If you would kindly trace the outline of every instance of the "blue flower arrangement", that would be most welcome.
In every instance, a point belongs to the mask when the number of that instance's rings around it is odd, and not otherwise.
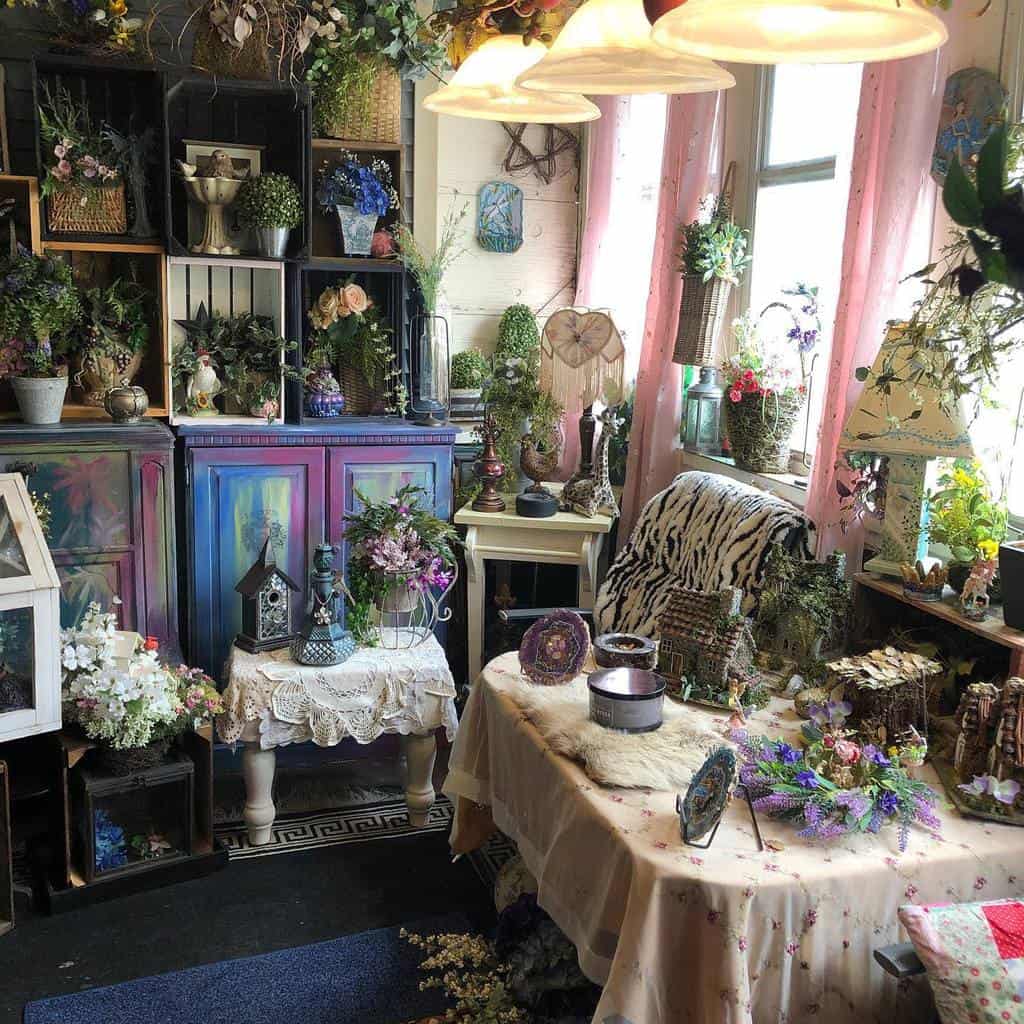
[[[360,214],[382,216],[399,207],[399,199],[394,186],[391,170],[387,163],[378,157],[363,165],[351,152],[342,151],[340,163],[332,167],[322,169],[317,190],[317,200],[324,209],[331,210],[338,206],[353,206]]]
[[[127,845],[123,829],[113,823],[107,811],[101,808],[94,811],[95,855],[95,866],[98,871],[107,871],[124,865],[128,861]]]

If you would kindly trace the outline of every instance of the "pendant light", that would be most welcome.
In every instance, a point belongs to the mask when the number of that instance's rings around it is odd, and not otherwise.
[[[498,121],[559,124],[591,121],[600,117],[600,110],[582,95],[561,92],[543,93],[525,90],[515,84],[516,77],[544,58],[548,49],[536,39],[525,45],[520,35],[505,34],[492,37],[466,58],[449,83],[424,99],[424,108],[440,114]]]
[[[697,93],[730,88],[736,83],[734,77],[722,67],[702,57],[683,55],[655,44],[651,39],[651,28],[644,12],[643,0],[587,0],[567,21],[544,58],[517,77],[516,84],[531,90],[572,92],[601,95]]]
[[[941,19],[914,0],[687,0],[657,18],[651,38],[659,44],[677,51],[725,61],[764,64],[793,63],[842,63],[886,61],[933,51],[944,44],[949,36]]]

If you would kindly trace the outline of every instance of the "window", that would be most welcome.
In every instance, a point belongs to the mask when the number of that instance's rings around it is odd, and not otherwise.
[[[752,262],[742,302],[755,316],[769,303],[780,298],[782,290],[801,282],[818,288],[823,331],[812,381],[808,420],[801,417],[790,442],[794,451],[813,453],[822,412],[832,328],[838,292],[849,187],[849,169],[858,106],[862,66],[858,65],[783,65],[759,70],[754,132],[753,194],[748,199],[748,222],[752,228]]]

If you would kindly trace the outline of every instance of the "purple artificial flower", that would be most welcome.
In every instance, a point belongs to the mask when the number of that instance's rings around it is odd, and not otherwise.
[[[776,747],[776,754],[778,761],[784,764],[794,764],[802,760],[803,755],[802,752],[790,746],[784,742],[780,741]]]
[[[871,807],[870,799],[859,789],[840,791],[834,798],[837,805],[845,808],[853,818],[859,819],[865,815]]]
[[[871,743],[862,747],[862,758],[875,764],[886,768],[892,764],[891,760],[884,754],[882,750]]]
[[[805,821],[811,825],[816,825],[821,821],[822,815],[822,811],[820,806],[812,800],[805,803],[803,811]]]
[[[893,791],[885,790],[877,801],[877,807],[885,816],[891,816],[899,810],[900,803],[899,798]]]
[[[802,787],[806,789],[815,789],[819,787],[820,781],[816,773],[813,770],[805,769],[796,774],[795,778],[795,782]]]

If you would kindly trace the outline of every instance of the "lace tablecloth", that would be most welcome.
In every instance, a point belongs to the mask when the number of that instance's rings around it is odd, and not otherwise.
[[[258,742],[263,749],[310,740],[321,746],[331,746],[350,736],[365,745],[385,733],[423,733],[443,726],[451,742],[459,725],[455,708],[455,685],[442,648],[432,635],[422,645],[406,650],[362,648],[342,664],[328,668],[300,666],[290,659],[287,649],[255,655],[233,647],[227,668],[229,682],[224,694],[226,710],[217,720],[218,734],[225,743]]]

